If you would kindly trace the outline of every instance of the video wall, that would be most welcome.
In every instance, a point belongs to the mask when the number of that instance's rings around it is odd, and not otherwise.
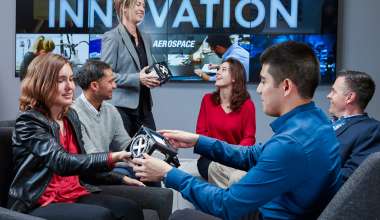
[[[210,35],[227,35],[232,43],[238,45],[249,53],[249,67],[248,82],[258,82],[260,69],[259,57],[268,46],[289,40],[304,42],[311,46],[319,57],[322,83],[329,83],[335,79],[336,67],[337,23],[338,0],[164,0],[145,0],[146,12],[144,20],[139,26],[140,30],[146,33],[151,38],[153,58],[158,62],[163,61],[167,62],[174,76],[171,80],[180,81],[202,81],[193,71],[199,69],[212,76],[215,72],[207,68],[208,64],[218,64],[222,63],[222,58],[211,49],[206,40]],[[53,52],[60,54],[68,58],[74,66],[81,66],[88,58],[99,59],[101,55],[102,35],[107,31],[118,26],[118,21],[113,6],[113,0],[16,0],[16,76],[18,76],[25,56],[33,51],[33,45],[40,36],[53,41],[55,45]]]

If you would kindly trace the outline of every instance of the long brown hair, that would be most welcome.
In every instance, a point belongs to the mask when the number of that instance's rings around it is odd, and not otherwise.
[[[20,111],[25,111],[31,108],[35,109],[45,114],[46,116],[51,117],[49,108],[54,100],[58,89],[58,79],[60,70],[62,69],[64,65],[69,63],[65,58],[61,56],[56,54],[49,53],[37,56],[28,66],[27,73],[21,84],[21,94],[19,100],[20,102],[19,107]]]
[[[230,104],[230,109],[233,111],[237,111],[242,105],[246,100],[250,98],[249,92],[247,91],[246,84],[244,76],[245,76],[245,70],[242,64],[238,61],[232,58],[230,58],[223,62],[226,62],[230,64],[230,71],[231,77],[234,81],[232,88],[232,94]],[[220,97],[220,92],[219,87],[214,93],[213,91],[212,98],[213,102],[217,105],[221,104]]]

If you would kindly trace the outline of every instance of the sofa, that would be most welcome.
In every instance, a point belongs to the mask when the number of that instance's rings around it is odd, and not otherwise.
[[[42,219],[28,215],[12,211],[5,208],[7,203],[9,187],[12,180],[12,172],[11,174],[12,162],[11,138],[14,125],[14,121],[0,121],[0,219],[4,220],[17,219],[25,220],[29,219],[33,220]],[[127,195],[131,199],[140,204],[143,208],[144,218],[151,220],[158,220],[156,219],[167,220],[172,211],[173,197],[173,190],[163,188],[137,187],[128,186],[127,185],[123,191],[123,195]],[[110,188],[113,186],[104,186],[105,191]]]

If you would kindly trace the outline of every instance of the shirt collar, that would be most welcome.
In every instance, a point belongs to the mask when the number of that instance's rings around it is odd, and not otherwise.
[[[286,122],[289,119],[295,115],[299,113],[310,109],[315,108],[315,104],[312,100],[311,102],[298,106],[287,113],[279,117],[270,124],[271,127],[273,131],[274,132],[278,131]]]
[[[366,117],[368,117],[366,112],[362,114],[349,115],[343,116],[339,118],[332,119],[332,123],[334,131],[338,130],[341,127],[347,123],[351,119]]]
[[[358,117],[367,116],[367,113],[363,113],[361,114],[349,115],[343,116],[339,118],[338,119],[338,120],[343,118],[344,119],[354,118]]]
[[[94,113],[94,114],[98,116],[100,115],[100,111],[97,110],[87,99],[84,94],[85,93],[82,93],[79,98],[83,101],[90,111]]]

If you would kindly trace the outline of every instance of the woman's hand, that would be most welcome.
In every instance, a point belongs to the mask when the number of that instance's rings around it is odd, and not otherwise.
[[[125,185],[134,186],[144,186],[146,185],[138,180],[131,178],[127,176],[124,176],[123,179],[123,181]]]
[[[120,151],[118,152],[112,152],[111,155],[112,161],[113,163],[120,162],[124,162],[128,164],[130,166],[134,165],[131,162],[131,153],[126,151]]]
[[[141,84],[142,84],[148,87],[148,88],[152,88],[156,87],[160,85],[157,74],[154,72],[148,73],[148,74],[145,72],[148,67],[149,66],[146,66],[140,71],[139,76]]]
[[[135,174],[138,178],[139,176],[141,181],[153,182],[157,182],[162,180],[162,179],[165,175],[167,173],[172,169],[172,166],[171,166],[165,162],[159,159],[152,157],[145,153],[146,154],[143,154],[144,158],[135,158],[131,161],[134,163],[133,169],[135,173]]]
[[[159,130],[161,131],[157,131],[162,135],[168,140],[170,144],[177,148],[190,148],[194,146],[197,142],[199,138],[199,135],[197,134],[192,133],[183,131],[175,130]]]

